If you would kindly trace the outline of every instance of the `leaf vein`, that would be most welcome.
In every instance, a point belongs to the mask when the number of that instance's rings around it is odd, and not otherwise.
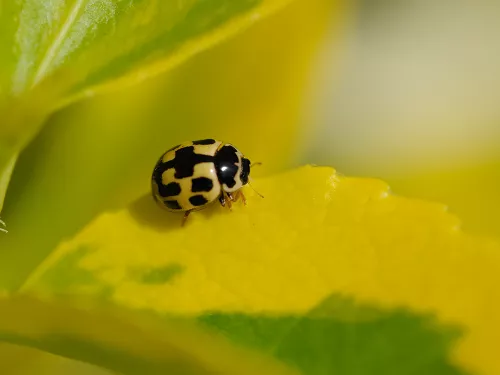
[[[83,4],[85,0],[76,0],[73,5],[64,23],[60,29],[59,32],[45,54],[39,67],[34,77],[32,86],[35,86],[46,74],[49,68],[55,57],[58,50],[65,39],[71,27],[74,23],[76,19],[82,8]]]

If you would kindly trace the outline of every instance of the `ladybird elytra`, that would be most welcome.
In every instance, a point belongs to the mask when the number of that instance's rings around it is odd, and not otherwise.
[[[202,209],[208,205],[218,200],[222,205],[231,208],[231,203],[241,199],[246,204],[245,197],[240,189],[248,183],[251,162],[240,151],[231,144],[212,139],[205,139],[196,141],[186,142],[169,149],[159,159],[153,171],[151,184],[153,196],[158,205],[170,211],[177,212],[185,212],[182,225],[190,212]]]

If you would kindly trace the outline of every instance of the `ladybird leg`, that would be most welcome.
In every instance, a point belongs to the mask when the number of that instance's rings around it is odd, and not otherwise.
[[[239,201],[240,197],[244,205],[246,205],[246,199],[242,191],[240,190],[239,190],[235,192],[233,198],[233,202]]]
[[[238,193],[238,197],[241,197],[241,199],[244,205],[246,206],[247,204],[246,198],[241,190],[239,190]]]
[[[190,210],[185,212],[181,223],[181,227],[183,227],[185,224],[189,215],[191,212]]]
[[[219,195],[219,200],[220,204],[224,207],[226,206],[226,199],[224,193],[221,193],[220,197]]]
[[[220,196],[219,199],[220,202],[223,207],[226,207],[226,204],[230,211],[232,208],[232,197],[227,193],[223,191]]]
[[[227,199],[227,202],[226,200],[229,210],[232,210],[232,201],[233,201],[232,197],[229,193],[225,193],[229,199]]]
[[[226,203],[227,205],[227,206],[230,210],[232,209],[231,198],[229,195],[224,192],[222,192],[219,198],[219,201],[223,207],[226,207]]]

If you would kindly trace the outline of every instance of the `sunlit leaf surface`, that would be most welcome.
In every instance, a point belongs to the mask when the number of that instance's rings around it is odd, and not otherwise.
[[[24,284],[23,290],[51,295],[88,295],[132,309],[145,310],[187,318],[224,333],[234,341],[271,354],[309,374],[342,373],[387,373],[466,374],[471,368],[493,374],[499,371],[494,342],[500,333],[499,312],[500,245],[496,242],[470,236],[460,231],[458,219],[447,212],[443,205],[399,197],[391,194],[384,183],[377,180],[342,177],[327,167],[305,167],[272,177],[256,179],[253,185],[266,197],[262,199],[247,188],[248,206],[238,205],[230,212],[217,205],[191,215],[185,228],[180,227],[181,216],[167,212],[156,206],[147,192],[123,210],[103,214],[73,239],[63,242]]]

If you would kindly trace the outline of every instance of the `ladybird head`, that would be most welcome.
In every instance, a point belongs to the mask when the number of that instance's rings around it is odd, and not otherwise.
[[[215,164],[218,178],[223,190],[229,193],[236,191],[248,183],[250,171],[250,161],[244,157],[242,153],[230,144],[224,144],[217,152],[215,156]]]

